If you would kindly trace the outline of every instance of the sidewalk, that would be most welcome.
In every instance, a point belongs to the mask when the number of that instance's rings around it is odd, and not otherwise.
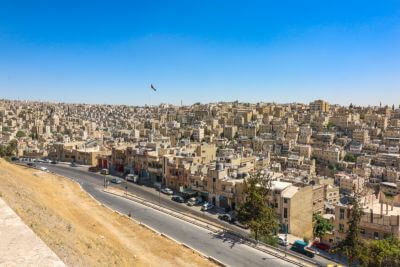
[[[51,249],[26,225],[24,223],[16,213],[0,198],[0,266],[44,266],[42,267],[52,266],[60,267],[65,265]]]

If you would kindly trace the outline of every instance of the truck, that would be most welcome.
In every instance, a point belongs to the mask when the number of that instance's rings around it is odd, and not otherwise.
[[[293,245],[292,244],[291,250],[297,252],[306,256],[312,258],[315,256],[315,253],[306,246],[309,245],[305,242],[301,240],[296,240]]]

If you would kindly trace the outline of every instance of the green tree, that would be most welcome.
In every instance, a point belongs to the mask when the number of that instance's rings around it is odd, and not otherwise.
[[[15,154],[17,154],[18,141],[14,139],[15,140],[10,141],[10,142],[7,147],[8,149],[8,151],[7,156],[11,156]]]
[[[333,124],[335,123],[329,122],[326,127],[327,127],[328,131],[329,130],[337,125]]]
[[[9,144],[5,146],[5,145],[0,146],[0,157],[9,157],[15,155],[15,154],[17,151],[17,140],[12,140]]]
[[[361,265],[367,267],[372,267],[395,266],[400,266],[400,239],[393,237],[382,240],[375,240],[366,242],[365,248],[361,257],[360,260]]]
[[[273,208],[269,204],[268,198],[271,189],[271,180],[269,176],[258,171],[251,174],[249,178],[245,182],[245,194],[246,198],[243,204],[238,208],[238,220],[244,224],[248,225],[256,240],[260,240],[260,236],[264,240],[269,239],[277,233],[279,226],[278,218]]]
[[[18,138],[21,138],[26,136],[24,131],[19,130],[16,134],[17,139]]]
[[[324,218],[319,214],[314,214],[313,217],[313,233],[314,237],[322,238],[325,234],[327,232],[332,231],[333,227],[331,223],[326,219]]]
[[[356,162],[357,158],[354,154],[348,153],[347,153],[344,158],[345,161],[350,162]]]
[[[363,251],[365,245],[363,241],[360,236],[360,229],[359,225],[362,217],[364,213],[362,208],[361,199],[362,195],[361,192],[357,192],[354,190],[355,193],[349,198],[349,203],[348,212],[349,216],[348,221],[348,229],[346,232],[346,237],[335,245],[332,251],[339,253],[339,255],[345,256],[347,258],[349,266],[352,266],[354,262],[361,259]]]

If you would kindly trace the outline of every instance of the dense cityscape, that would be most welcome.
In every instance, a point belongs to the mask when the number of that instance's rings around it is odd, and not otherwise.
[[[0,135],[3,154],[7,153],[7,148],[13,143],[13,149],[8,151],[10,157],[35,161],[69,162],[74,164],[91,166],[92,171],[106,172],[115,177],[136,177],[134,182],[161,189],[164,194],[172,193],[181,198],[174,200],[185,202],[192,196],[197,196],[199,202],[206,203],[206,209],[216,209],[228,215],[226,219],[233,220],[239,207],[246,201],[246,181],[256,172],[261,172],[271,180],[269,202],[279,221],[279,232],[306,240],[317,239],[320,248],[331,247],[345,239],[348,228],[350,198],[362,191],[362,208],[364,212],[360,222],[361,239],[379,240],[392,236],[398,237],[400,232],[400,197],[398,189],[400,178],[400,108],[382,105],[370,107],[332,105],[323,100],[317,100],[307,104],[294,103],[290,104],[225,102],[184,106],[164,105],[152,106],[98,105],[0,100]],[[325,219],[333,227],[316,238],[313,226],[316,217]]]

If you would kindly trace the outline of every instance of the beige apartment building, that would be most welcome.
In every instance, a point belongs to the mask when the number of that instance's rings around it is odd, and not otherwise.
[[[339,187],[333,185],[327,184],[328,185],[324,185],[324,191],[325,199],[329,204],[334,205],[338,204],[340,199],[339,188]]]
[[[229,139],[234,139],[236,135],[238,130],[237,127],[238,126],[230,125],[229,126],[225,126],[223,130],[224,137],[225,137]]]
[[[339,188],[341,192],[350,194],[354,192],[359,192],[363,190],[365,185],[365,180],[364,178],[357,175],[354,175],[338,174],[334,176],[336,177],[335,178],[339,180]]]
[[[325,194],[324,185],[314,185],[313,187],[312,185],[313,201],[313,214],[324,214],[324,208]]]
[[[272,182],[270,201],[274,204],[275,210],[279,216],[282,227],[282,231],[288,231],[288,233],[298,236],[312,238],[312,233],[313,195],[312,186],[302,187],[293,186],[291,183],[277,181]]]
[[[396,207],[392,205],[386,204],[379,201],[379,196],[377,199],[374,194],[370,194],[362,201],[365,203],[364,208],[364,214],[361,220],[360,225],[361,237],[367,239],[383,239],[392,236],[399,237],[400,229],[400,207]],[[335,208],[334,230],[335,242],[339,242],[345,238],[348,228],[349,210],[346,205],[337,205]]]
[[[309,104],[311,112],[329,112],[329,103],[323,100],[315,100]]]
[[[356,129],[355,131],[354,129],[352,136],[354,141],[356,141],[361,144],[368,144],[370,141],[370,137],[368,131],[369,130],[363,129]]]
[[[72,142],[70,143],[58,143],[54,144],[50,151],[48,155],[51,160],[55,160],[65,162],[75,162],[79,164],[87,165],[91,165],[93,166],[97,165],[97,157],[100,155],[109,153],[105,150],[101,150],[99,146],[91,147],[85,147],[85,142]]]
[[[328,148],[313,148],[312,152],[312,156],[316,158],[318,160],[324,161],[329,163],[334,164],[338,163],[343,157],[344,151],[343,151],[336,147],[332,147]]]

